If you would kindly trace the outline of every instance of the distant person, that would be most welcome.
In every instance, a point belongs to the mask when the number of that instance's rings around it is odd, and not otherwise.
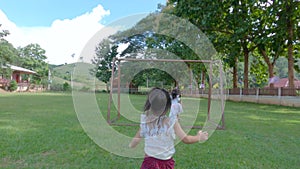
[[[145,141],[145,145],[144,149],[145,155],[143,162],[140,169],[157,169],[166,168],[173,169],[175,164],[173,158],[174,152],[175,154],[174,142],[176,135],[180,138],[183,143],[189,144],[196,143],[200,141],[208,140],[208,133],[200,131],[194,136],[188,135],[184,132],[175,116],[168,117],[166,114],[169,110],[171,106],[171,99],[168,92],[166,90],[158,88],[153,88],[148,94],[146,102],[144,106],[144,114],[141,115],[141,120],[140,129],[139,129],[129,145],[129,147],[134,148],[144,137]]]
[[[171,92],[171,104],[172,102],[171,107],[169,117],[174,116],[178,118],[179,120],[179,116],[183,111],[183,110],[181,102],[181,95],[179,90],[175,88]]]

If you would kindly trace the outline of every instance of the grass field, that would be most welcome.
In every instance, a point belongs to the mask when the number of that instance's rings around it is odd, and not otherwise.
[[[116,169],[130,169],[139,168],[143,159],[134,159],[117,156],[100,148],[86,135],[79,123],[73,107],[72,98],[71,94],[57,94],[53,93],[25,94],[0,94],[0,168],[84,168],[91,169],[95,168]],[[227,101],[225,110],[226,130],[217,130],[208,141],[203,144],[186,145],[181,143],[176,146],[176,153],[174,157],[176,164],[175,168],[181,169],[202,168],[227,168],[251,168],[272,169],[276,168],[283,169],[295,169],[300,167],[300,113],[299,108],[295,108],[266,105],[261,105],[249,103],[237,103]],[[116,127],[117,130],[133,136],[138,127]],[[98,94],[96,98],[102,98],[99,106],[105,109],[107,105],[107,94]],[[136,106],[143,105],[144,100],[144,96],[131,96],[136,102]],[[192,129],[191,134],[196,133],[197,129]]]

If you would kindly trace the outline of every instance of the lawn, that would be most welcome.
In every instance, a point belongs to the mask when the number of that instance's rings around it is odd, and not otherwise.
[[[87,135],[83,130],[77,118],[73,105],[71,94],[53,93],[46,93],[30,94],[23,93],[19,94],[0,94],[0,168],[85,168],[89,169],[96,168],[128,169],[139,168],[143,159],[134,159],[118,156],[104,150],[95,144]],[[206,168],[254,168],[271,169],[278,168],[282,169],[287,168],[291,169],[300,167],[300,113],[299,108],[295,108],[279,106],[252,104],[254,103],[239,103],[226,101],[225,114],[226,130],[218,130],[212,135],[208,141],[202,144],[185,145],[181,143],[176,146],[176,153],[174,157],[177,169]],[[135,126],[127,127],[115,127],[115,129],[128,135],[133,136],[137,129]],[[101,100],[99,106],[104,110],[107,106],[107,94],[97,94],[97,100]],[[145,96],[131,96],[137,107],[142,107]],[[194,129],[189,132],[193,134],[198,131]]]

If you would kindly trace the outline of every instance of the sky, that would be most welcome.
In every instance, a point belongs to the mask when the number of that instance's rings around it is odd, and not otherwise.
[[[125,17],[137,14],[155,12],[159,3],[165,5],[166,0],[81,0],[0,0],[0,23],[1,25],[0,30],[8,30],[11,34],[4,38],[14,45],[14,47],[23,47],[32,43],[36,43],[46,50],[47,63],[59,65],[60,64],[77,62],[81,52],[85,45],[93,35],[104,27],[117,20]]]

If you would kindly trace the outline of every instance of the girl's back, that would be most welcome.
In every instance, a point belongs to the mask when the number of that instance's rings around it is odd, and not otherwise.
[[[175,134],[174,129],[174,125],[176,121],[176,118],[174,117],[161,116],[159,119],[151,119],[151,117],[147,117],[146,115],[141,115],[141,126],[140,124],[141,132],[141,137],[145,137],[145,153],[150,156],[160,159],[164,160],[169,159],[172,157],[175,152],[174,144]]]

